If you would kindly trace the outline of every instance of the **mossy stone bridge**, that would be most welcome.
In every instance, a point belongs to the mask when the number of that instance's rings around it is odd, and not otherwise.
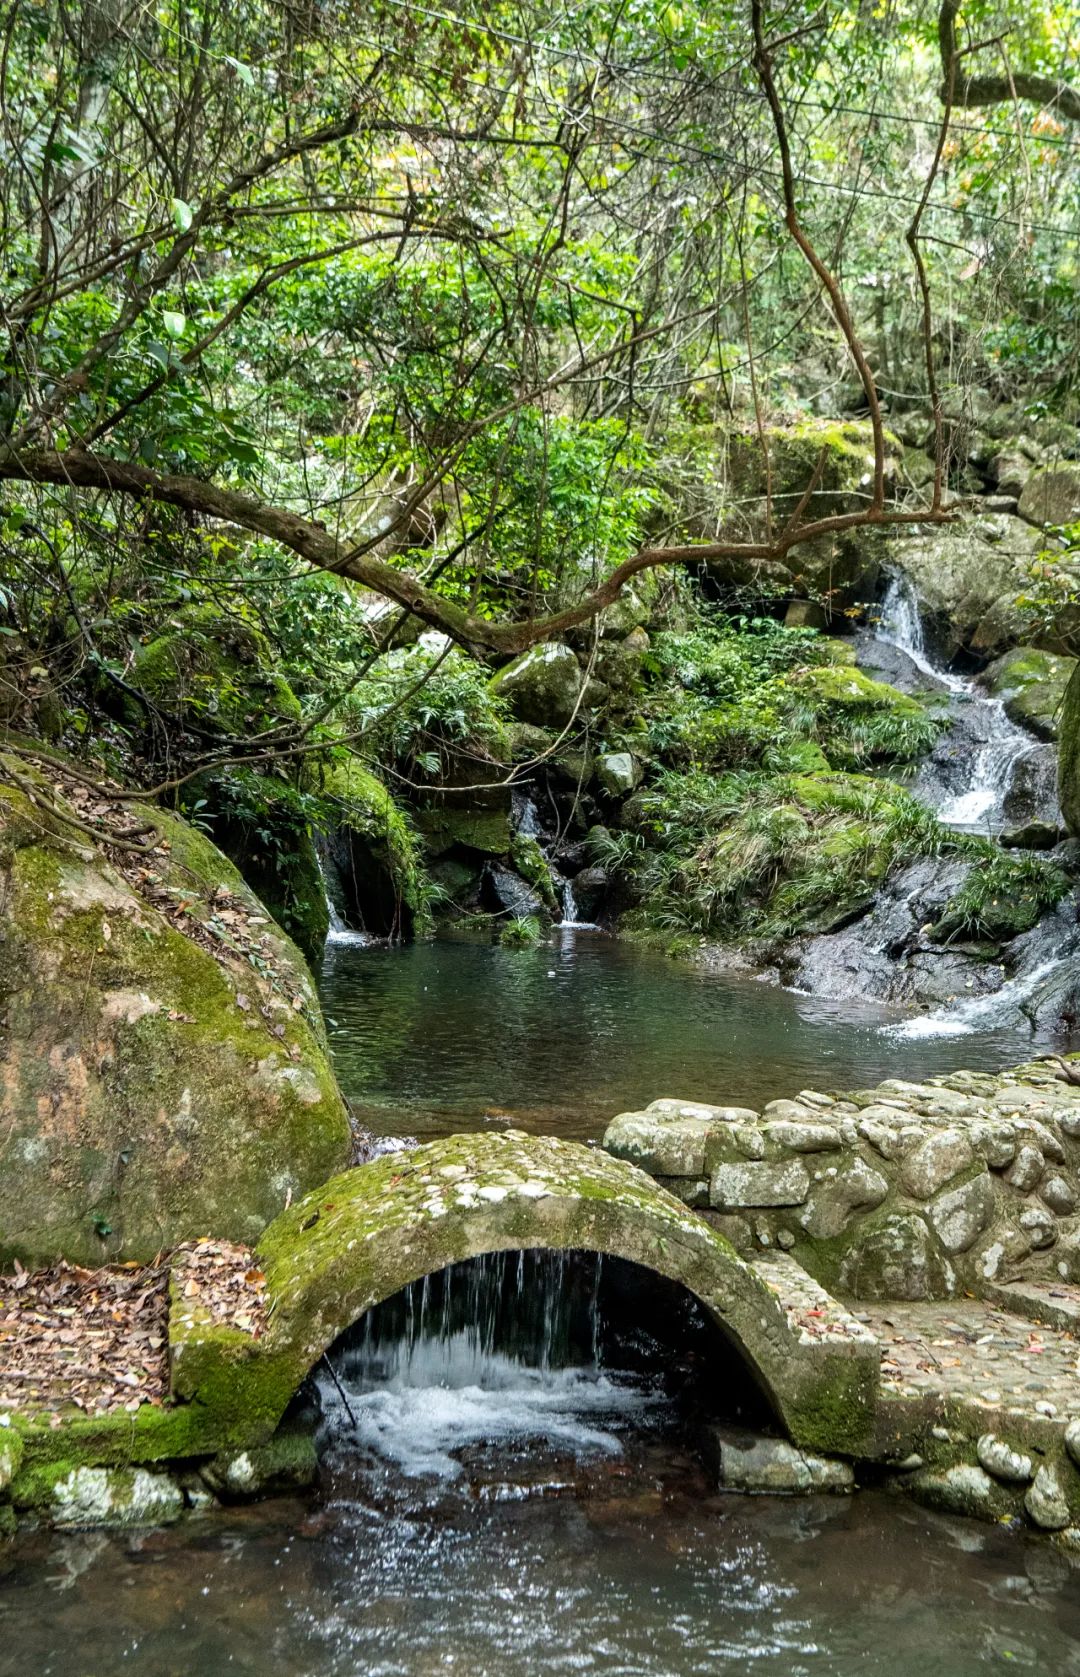
[[[872,1342],[807,1334],[764,1278],[710,1225],[634,1166],[580,1144],[510,1132],[455,1136],[395,1154],[332,1178],[270,1223],[257,1249],[267,1288],[268,1326],[261,1338],[203,1321],[174,1295],[170,1331],[173,1395],[203,1417],[216,1444],[256,1445],[269,1436],[304,1378],[343,1331],[373,1306],[426,1275],[482,1254],[519,1249],[579,1250],[627,1259],[682,1285],[707,1309],[752,1372],[794,1443],[809,1448],[855,1454],[873,1435],[879,1357]]]

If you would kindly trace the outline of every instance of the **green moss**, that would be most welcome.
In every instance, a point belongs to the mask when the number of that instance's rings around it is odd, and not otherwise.
[[[549,910],[556,912],[559,906],[549,864],[535,837],[519,832],[513,836],[509,853],[511,864],[517,873],[539,893]]]
[[[415,820],[431,852],[437,856],[456,846],[488,855],[503,856],[509,852],[512,837],[508,810],[471,807],[458,807],[443,803],[416,811]]]
[[[153,857],[158,867],[144,897],[108,864],[69,840],[25,843],[19,819],[6,827],[5,936],[0,941],[0,988],[6,1013],[5,1065],[9,1118],[4,1172],[0,1178],[0,1259],[51,1260],[58,1253],[91,1265],[111,1255],[148,1259],[163,1246],[204,1232],[251,1240],[288,1192],[318,1180],[348,1157],[348,1118],[330,1070],[314,986],[300,955],[268,919],[233,867],[204,837],[170,814],[140,807],[139,818],[157,823],[167,841]],[[220,960],[154,906],[157,899],[173,904],[220,956]],[[221,890],[238,906],[219,914]],[[0,812],[17,808],[17,799],[8,796]]]
[[[543,930],[539,920],[534,916],[526,916],[513,918],[500,930],[499,941],[504,948],[532,948],[542,940]]]
[[[257,624],[240,613],[226,614],[210,601],[177,609],[165,631],[138,650],[131,679],[153,702],[174,715],[189,709],[205,721],[217,724],[223,732],[242,735],[262,730],[275,723],[300,720],[301,708],[286,679],[274,668],[274,656],[268,640]]]

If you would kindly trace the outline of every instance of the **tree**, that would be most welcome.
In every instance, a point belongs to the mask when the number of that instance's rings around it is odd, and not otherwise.
[[[843,287],[806,228],[777,66],[798,93],[818,71],[820,18],[812,14],[771,44],[762,4],[752,4],[753,55],[742,50],[743,13],[663,12],[654,38],[631,10],[599,4],[574,22],[534,6],[524,33],[509,10],[446,22],[404,4],[332,14],[220,4],[149,12],[120,0],[10,8],[3,53],[4,434],[0,478],[57,491],[65,516],[118,530],[128,516],[142,529],[163,509],[265,537],[314,567],[351,578],[465,644],[507,654],[591,618],[641,569],[712,558],[781,562],[808,539],[839,530],[945,516],[940,477],[928,506],[902,510],[886,506],[882,422],[873,372]],[[489,494],[477,530],[463,529],[470,574],[425,575],[425,536],[456,509],[461,464],[486,441],[493,481],[500,482],[528,419],[638,419],[667,378],[685,386],[713,350],[724,310],[748,308],[747,228],[756,220],[789,267],[755,178],[764,169],[785,228],[827,303],[860,379],[875,438],[876,470],[865,508],[826,519],[806,517],[814,482],[789,520],[756,540],[647,541],[550,598],[532,588],[529,610],[494,614],[475,573],[505,503]],[[310,443],[324,419],[329,381],[345,380],[336,404],[358,416],[341,426],[337,467],[308,482]],[[327,315],[326,368],[291,365],[285,335],[319,306]],[[697,166],[690,216],[678,202],[683,157],[722,122],[741,142]]]

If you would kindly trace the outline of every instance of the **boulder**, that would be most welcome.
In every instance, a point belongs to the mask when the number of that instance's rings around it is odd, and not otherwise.
[[[603,791],[613,799],[629,795],[641,782],[644,772],[640,763],[629,751],[601,754],[596,760],[596,777]]]
[[[1059,722],[1066,688],[1077,665],[1077,660],[1069,656],[1051,654],[1029,646],[1021,646],[1010,650],[990,664],[979,679],[993,696],[1001,700],[1010,719],[1045,740],[1057,739]]]
[[[506,701],[516,718],[539,727],[561,728],[566,726],[574,715],[583,684],[582,672],[575,653],[565,644],[554,642],[532,647],[494,674],[489,685],[492,693]]]
[[[314,985],[303,959],[224,856],[203,835],[167,811],[134,805],[138,822],[157,826],[162,841],[143,857],[116,850],[109,857],[56,815],[30,805],[26,765],[0,754],[0,1010],[5,1018],[0,1125],[5,1147],[0,1183],[0,1261],[101,1263],[112,1258],[150,1260],[160,1250],[204,1233],[251,1243],[281,1208],[347,1163],[352,1142],[348,1116],[331,1071]]]
[[[1073,835],[1080,836],[1080,680],[1074,675],[1065,689],[1059,720],[1058,767],[1058,793],[1062,815],[1069,830]]]
[[[1071,1517],[1069,1503],[1057,1465],[1052,1463],[1045,1463],[1039,1467],[1034,1480],[1025,1495],[1024,1506],[1033,1523],[1045,1530],[1059,1530],[1069,1525]]]
[[[980,1436],[977,1442],[978,1461],[985,1471],[1004,1483],[1013,1484],[1028,1484],[1034,1476],[1034,1467],[1030,1456],[1012,1448],[1006,1441],[991,1433],[987,1433]]]
[[[890,563],[910,580],[922,604],[923,614],[941,651],[949,658],[962,649],[983,656],[992,656],[1025,639],[1029,619],[1016,600],[1030,588],[1029,566],[1043,545],[1040,535],[1022,519],[1001,513],[988,516],[963,516],[954,524],[938,527],[917,526],[913,534],[895,539],[889,546]]]
[[[991,1221],[995,1210],[995,1197],[989,1173],[985,1170],[959,1187],[940,1193],[930,1204],[927,1213],[931,1225],[945,1251],[950,1254],[957,1254],[968,1250]]]
[[[1058,526],[1080,521],[1080,463],[1062,463],[1032,473],[1025,484],[1019,499],[1019,513],[1021,518],[1035,526]]]
[[[799,1205],[805,1202],[810,1184],[808,1172],[800,1161],[728,1162],[719,1164],[714,1171],[710,1183],[710,1202],[717,1210],[736,1211],[745,1208],[762,1208]]]
[[[858,1299],[930,1300],[948,1297],[955,1291],[956,1277],[921,1215],[878,1212],[856,1225],[855,1235],[840,1265],[840,1286],[844,1293]]]

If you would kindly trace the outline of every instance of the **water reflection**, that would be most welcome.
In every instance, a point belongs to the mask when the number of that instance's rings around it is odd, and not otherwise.
[[[961,1039],[903,1040],[882,1032],[881,1024],[899,1017],[896,1009],[794,994],[743,976],[705,973],[600,935],[567,931],[533,950],[507,950],[482,943],[446,940],[396,949],[330,946],[321,988],[339,1077],[364,1118],[378,1131],[428,1136],[505,1124],[574,1137],[596,1137],[614,1113],[664,1095],[755,1105],[802,1089],[866,1087],[890,1075],[916,1079],[964,1066],[993,1071],[1037,1052],[1036,1038],[1020,1028],[977,1031]]]

